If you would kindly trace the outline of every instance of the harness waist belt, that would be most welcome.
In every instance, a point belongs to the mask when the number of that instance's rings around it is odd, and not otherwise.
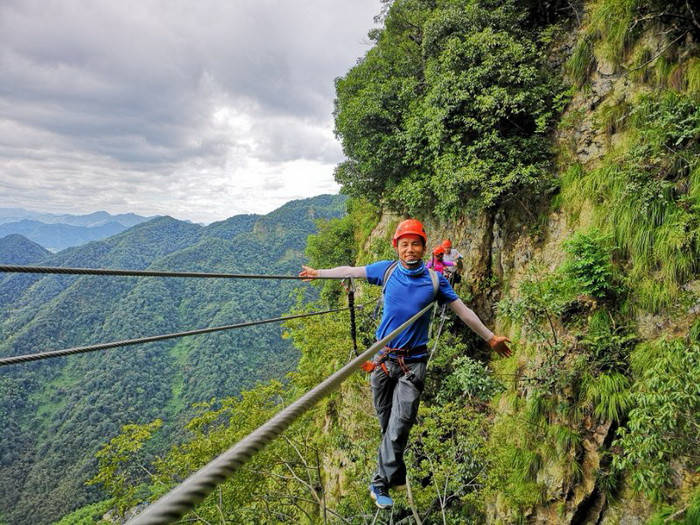
[[[378,354],[383,354],[392,359],[404,358],[406,360],[416,360],[427,356],[427,345],[421,345],[413,348],[392,348],[386,347]]]

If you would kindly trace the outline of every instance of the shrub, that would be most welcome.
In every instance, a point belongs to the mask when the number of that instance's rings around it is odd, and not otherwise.
[[[613,464],[617,469],[630,471],[633,486],[655,500],[663,500],[672,479],[672,461],[682,461],[692,468],[698,466],[697,437],[700,433],[700,385],[697,380],[700,375],[700,346],[697,342],[689,343],[681,339],[662,339],[657,341],[640,345],[632,355],[632,365],[637,379],[631,390],[630,400],[633,407],[629,412],[629,420],[625,426],[619,429],[619,437],[614,445],[622,448],[622,454],[614,458]]]
[[[612,295],[614,291],[612,263],[606,244],[609,244],[611,238],[594,229],[588,233],[577,233],[564,243],[564,248],[569,257],[563,268],[564,272],[572,278],[582,292],[598,299],[604,299]]]
[[[454,370],[444,381],[440,392],[437,397],[439,402],[444,403],[454,399],[459,396],[464,396],[484,402],[489,400],[497,393],[504,389],[503,385],[489,375],[488,370],[483,364],[466,356],[463,356],[456,359],[453,364]]]

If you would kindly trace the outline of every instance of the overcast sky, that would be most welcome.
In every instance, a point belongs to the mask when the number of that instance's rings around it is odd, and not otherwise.
[[[0,5],[0,207],[22,207],[38,211],[62,213],[87,213],[103,209],[111,213],[165,214],[198,222],[210,222],[242,213],[267,213],[289,200],[338,191],[332,175],[334,167],[344,157],[333,132],[334,77],[342,76],[369,48],[368,32],[374,25],[373,18],[380,10],[380,0],[119,0],[1,0]]]

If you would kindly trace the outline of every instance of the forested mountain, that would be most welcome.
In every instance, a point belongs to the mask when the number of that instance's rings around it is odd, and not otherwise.
[[[235,394],[264,380],[283,377],[296,363],[299,353],[282,337],[278,324],[263,326],[6,367],[0,369],[0,418],[3,422],[3,436],[0,446],[0,522],[19,523],[45,523],[95,498],[97,489],[83,485],[95,473],[95,451],[125,423],[145,422],[157,417],[166,421],[166,433],[154,451],[175,439],[192,403]],[[0,281],[0,355],[14,355],[161,334],[279,316],[295,305],[297,281],[148,278],[13,274]],[[345,211],[343,196],[322,196],[289,203],[266,216],[239,216],[205,227],[164,217],[145,222],[115,236],[45,257],[40,264],[58,266],[275,274],[297,274],[308,234],[316,232],[316,220],[340,217]]]
[[[560,523],[565,524],[700,523],[698,436],[700,432],[700,29],[697,3],[626,0],[519,2],[512,0],[396,0],[382,3],[382,27],[369,33],[374,45],[336,85],[336,130],[347,157],[335,173],[349,199],[347,216],[327,223],[305,248],[312,267],[358,264],[392,256],[390,239],[397,222],[409,213],[426,224],[431,248],[448,236],[464,255],[463,280],[455,289],[488,324],[513,339],[513,357],[498,359],[460,323],[449,318],[436,344],[419,413],[406,454],[410,492],[392,491],[393,511],[378,512],[367,494],[379,438],[365,378],[358,373],[262,451],[184,518],[199,523]],[[109,508],[121,515],[137,504],[153,500],[267,420],[283,404],[295,399],[345,363],[351,345],[343,318],[314,318],[288,323],[289,334],[302,355],[289,383],[271,382],[203,407],[186,428],[186,440],[153,463],[139,449],[160,436],[159,422],[125,428],[102,449],[95,479],[114,498],[66,517],[66,521],[97,518]],[[374,324],[364,312],[359,318],[360,342],[370,344]],[[338,290],[324,283],[322,302],[343,302]],[[377,297],[377,289],[359,283],[358,302]]]
[[[0,263],[22,265],[37,262],[50,254],[50,252],[38,244],[18,234],[12,234],[0,238]]]

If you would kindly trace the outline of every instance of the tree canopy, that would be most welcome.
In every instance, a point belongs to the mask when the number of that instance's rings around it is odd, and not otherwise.
[[[385,202],[395,209],[411,214],[431,213],[444,218],[456,216],[466,204],[473,209],[493,208],[522,190],[547,183],[550,153],[548,134],[563,104],[561,81],[546,68],[543,39],[536,29],[527,30],[529,11],[516,7],[513,1],[400,0],[393,3],[387,13],[384,28],[371,34],[377,43],[356,66],[336,82],[336,134],[341,140],[348,160],[336,167],[336,179],[348,194]]]

